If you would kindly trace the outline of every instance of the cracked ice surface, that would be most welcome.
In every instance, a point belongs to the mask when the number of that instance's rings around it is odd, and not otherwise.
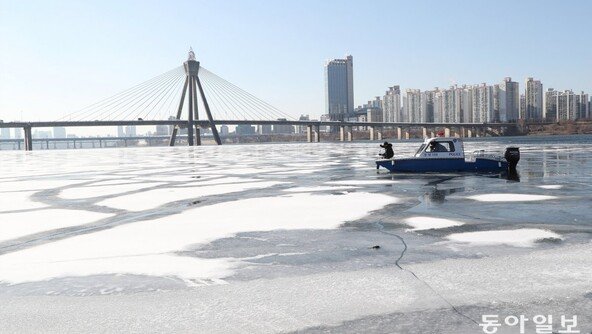
[[[294,331],[308,333],[477,333],[482,330],[466,317],[479,321],[482,314],[519,315],[553,314],[555,318],[577,314],[581,333],[592,332],[592,234],[590,201],[592,188],[592,137],[578,137],[478,139],[464,142],[468,152],[483,148],[497,152],[509,144],[520,146],[519,182],[499,176],[463,174],[392,175],[374,170],[373,160],[378,143],[334,143],[109,149],[60,151],[6,152],[0,168],[0,205],[0,302],[0,332],[151,332],[262,333]],[[396,142],[396,155],[414,154],[417,142]]]

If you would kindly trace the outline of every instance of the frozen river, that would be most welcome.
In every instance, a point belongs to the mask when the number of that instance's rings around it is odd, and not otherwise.
[[[283,332],[326,333],[483,333],[482,315],[498,315],[497,333],[520,333],[520,328],[503,323],[507,316],[526,316],[525,333],[535,333],[534,316],[551,314],[553,330],[565,330],[560,317],[577,318],[580,333],[592,333],[592,136],[567,137],[476,139],[464,143],[467,152],[483,148],[501,152],[507,144],[520,145],[519,179],[474,175],[394,175],[375,170],[374,157],[379,152],[378,143],[328,143],[39,151],[28,152],[2,151],[0,159],[0,332],[124,332],[259,333]],[[419,142],[395,142],[395,155],[412,155]]]

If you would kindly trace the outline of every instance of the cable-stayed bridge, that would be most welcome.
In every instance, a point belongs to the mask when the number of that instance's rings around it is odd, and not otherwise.
[[[381,139],[382,128],[388,127],[396,129],[398,139],[406,137],[404,129],[422,127],[424,138],[428,133],[428,128],[444,128],[448,133],[453,126],[459,136],[469,136],[484,129],[512,127],[516,124],[483,124],[465,123],[461,124],[433,123],[348,122],[326,121],[299,121],[284,112],[231,83],[205,68],[196,60],[194,52],[190,50],[188,58],[183,65],[150,79],[131,88],[52,121],[40,122],[16,122],[0,123],[0,128],[24,128],[24,148],[31,151],[33,147],[32,128],[51,127],[125,126],[166,125],[174,126],[169,139],[169,145],[174,146],[179,128],[187,128],[187,145],[201,145],[201,129],[209,128],[216,143],[221,146],[222,142],[216,126],[225,125],[292,125],[306,127],[308,142],[320,141],[320,126],[331,126],[340,128],[340,140],[353,140],[352,127],[368,127],[371,139]]]

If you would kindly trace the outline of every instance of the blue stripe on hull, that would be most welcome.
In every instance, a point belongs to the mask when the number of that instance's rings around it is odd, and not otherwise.
[[[477,158],[475,162],[467,162],[462,158],[454,159],[402,159],[391,161],[376,161],[377,167],[383,167],[392,172],[407,172],[411,173],[434,172],[498,172],[507,170],[508,166],[508,162],[481,158]]]

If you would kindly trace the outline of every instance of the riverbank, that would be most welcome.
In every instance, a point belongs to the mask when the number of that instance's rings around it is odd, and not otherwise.
[[[533,125],[529,125],[527,132],[527,135],[545,136],[546,135],[564,135],[587,134],[592,134],[592,121],[563,121],[551,124],[539,126]]]

